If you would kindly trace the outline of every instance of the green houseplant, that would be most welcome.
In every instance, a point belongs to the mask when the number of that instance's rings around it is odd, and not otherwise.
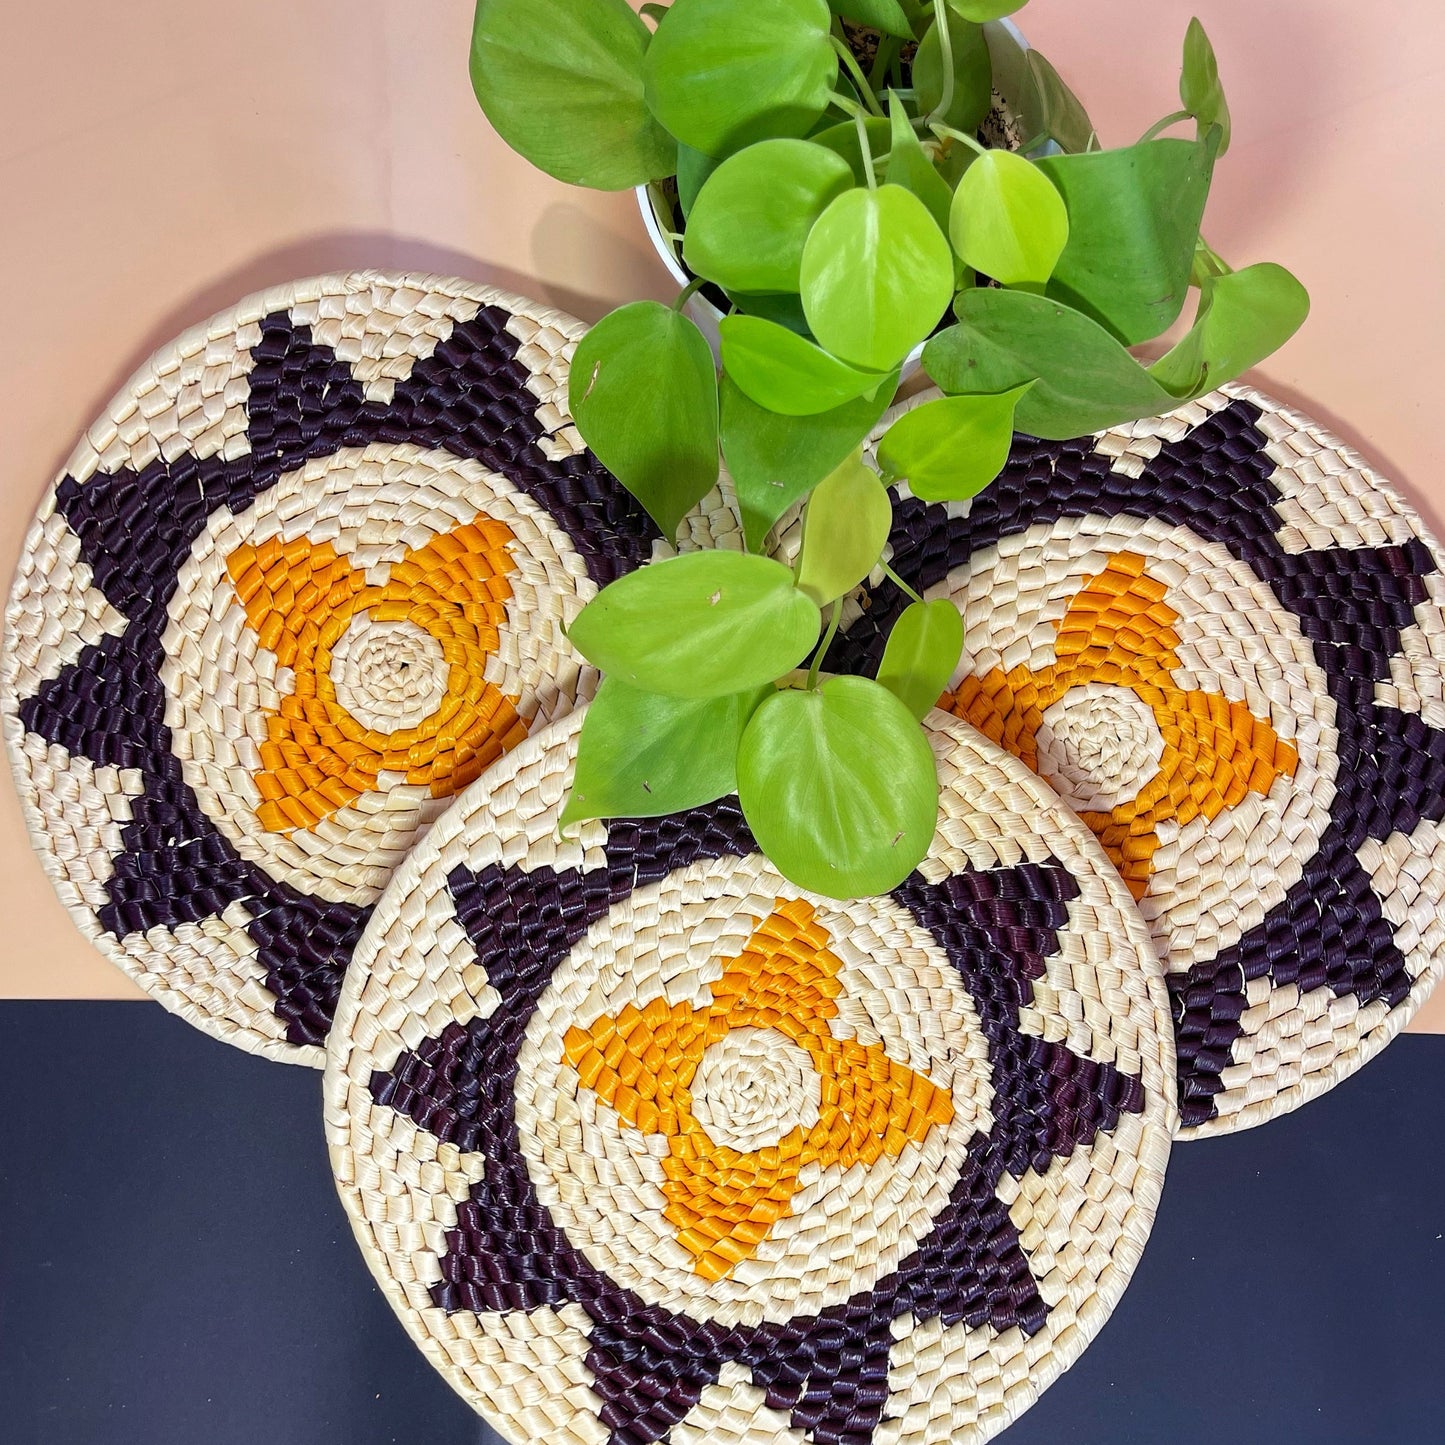
[[[1021,7],[1018,0],[688,0],[633,10],[622,0],[478,0],[471,56],[472,82],[485,113],[510,146],[559,180],[611,190],[667,179],[674,188],[682,254],[695,278],[672,306],[642,300],[609,314],[579,343],[571,376],[571,409],[584,439],[669,536],[729,466],[748,550],[698,552],[654,563],[608,586],[576,619],[570,639],[605,675],[584,725],[565,825],[594,817],[665,815],[735,792],[762,849],[795,883],[835,897],[886,892],[922,860],[936,825],[938,783],[921,721],[960,661],[963,624],[950,603],[915,600],[897,622],[876,680],[821,672],[845,596],[885,561],[893,483],[928,501],[965,501],[1005,466],[1014,429],[1063,440],[1175,408],[1254,366],[1293,334],[1309,310],[1306,292],[1285,269],[1266,263],[1232,271],[1199,232],[1215,164],[1230,146],[1230,118],[1211,45],[1197,20],[1186,35],[1179,108],[1132,145],[1103,149],[1082,105],[1042,55],[1013,46],[1012,148],[989,126],[999,45],[984,27]],[[870,466],[861,447],[894,396],[905,357],[922,342],[922,367],[945,395],[907,412],[882,435]],[[681,307],[704,284],[723,307],[720,376],[708,343]],[[764,552],[769,529],[804,500],[801,548],[792,568]],[[1130,349],[1160,337],[1182,315],[1191,290],[1198,294],[1192,326],[1151,365]]]

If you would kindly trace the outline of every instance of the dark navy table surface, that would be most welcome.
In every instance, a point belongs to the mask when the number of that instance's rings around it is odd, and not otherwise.
[[[321,1123],[319,1074],[260,1061],[212,1041],[149,1004],[0,1002],[0,1443],[15,1445],[467,1445],[497,1440],[431,1370],[385,1305],[355,1247],[330,1179]],[[1440,1353],[1445,1327],[1445,1037],[1404,1037],[1362,1073],[1303,1111],[1253,1132],[1176,1149],[1150,1249],[1114,1317],[1082,1360],[1003,1438],[1011,1445],[1135,1445],[1227,1441],[1234,1445],[1432,1445],[1445,1439]]]

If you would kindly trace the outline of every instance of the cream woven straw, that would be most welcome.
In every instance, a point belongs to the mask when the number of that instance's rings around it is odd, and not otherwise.
[[[1042,772],[1097,833],[1138,899],[1167,968],[1177,1031],[1180,1106],[1185,1136],[1221,1133],[1259,1123],[1315,1097],[1363,1064],[1406,1024],[1445,968],[1445,582],[1440,549],[1413,511],[1352,452],[1303,415],[1239,386],[1167,416],[1066,445],[1019,437],[1004,475],[969,505],[927,506],[902,492],[891,540],[893,570],[928,595],[953,597],[966,619],[965,657],[946,705]],[[891,583],[878,586],[828,663],[839,671],[871,670],[904,599]]]
[[[50,877],[80,929],[154,997],[214,1035],[269,1057],[318,1065],[341,977],[375,899],[400,860],[452,796],[509,748],[592,693],[596,678],[567,645],[562,628],[601,585],[665,548],[647,516],[583,447],[566,411],[567,365],[583,326],[529,301],[446,278],[364,272],[306,280],[257,295],[181,336],[139,371],[77,447],[30,529],[9,605],[0,707],[27,823]],[[691,540],[725,542],[737,533],[732,514],[716,491],[690,519]]]
[[[758,854],[733,798],[667,819],[586,825],[564,841],[557,826],[575,755],[579,713],[524,741],[449,809],[388,886],[356,953],[330,1038],[324,1095],[333,1169],[366,1258],[407,1329],[456,1390],[512,1441],[581,1445],[800,1445],[808,1439],[902,1445],[986,1440],[1015,1418],[1084,1350],[1123,1292],[1151,1227],[1175,1120],[1173,1043],[1162,971],[1139,913],[1093,837],[1034,774],[957,720],[935,711],[928,719],[943,784],[942,820],[925,863],[890,896],[843,904],[799,891]]]

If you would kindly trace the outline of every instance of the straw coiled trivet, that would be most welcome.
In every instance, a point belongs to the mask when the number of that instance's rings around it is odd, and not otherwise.
[[[188,332],[142,367],[76,448],[27,537],[9,605],[0,710],[28,826],[49,874],[80,929],[152,995],[219,1038],[276,1058],[319,1065],[340,978],[382,884],[450,797],[517,741],[594,691],[595,678],[565,642],[564,625],[598,589],[663,546],[654,524],[583,446],[566,410],[568,360],[584,327],[564,315],[494,290],[436,277],[365,272],[307,280],[261,293]],[[737,528],[717,491],[689,521],[698,540],[724,540]]]
[[[759,855],[733,798],[662,820],[586,824],[569,840],[556,830],[575,755],[578,713],[523,743],[458,800],[392,879],[356,952],[328,1047],[326,1123],[339,1190],[371,1268],[411,1334],[454,1387],[512,1441],[695,1445],[980,1441],[1002,1429],[1081,1353],[1117,1302],[1149,1233],[1174,1123],[1172,1039],[1161,970],[1136,907],[1091,835],[1035,775],[959,721],[935,711],[928,719],[944,789],[940,826],[925,863],[889,896],[842,904],[799,891]]]
[[[1167,967],[1178,1037],[1180,1111],[1185,1135],[1230,1132],[1295,1108],[1357,1069],[1406,1025],[1445,966],[1445,580],[1439,547],[1416,514],[1354,453],[1300,413],[1234,385],[1168,416],[1063,445],[1018,436],[1005,473],[969,505],[925,505],[901,489],[891,540],[893,570],[931,597],[952,596],[966,619],[965,655],[946,705],[1040,770],[1095,830],[1140,902]],[[884,582],[827,660],[838,671],[871,671],[906,597]]]

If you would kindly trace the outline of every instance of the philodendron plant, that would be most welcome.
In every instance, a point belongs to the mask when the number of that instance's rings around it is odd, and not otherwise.
[[[1020,0],[684,0],[632,10],[624,0],[478,0],[470,70],[484,111],[508,144],[555,178],[607,190],[673,180],[681,253],[696,279],[671,306],[643,300],[609,314],[578,345],[571,373],[571,412],[585,441],[673,540],[683,517],[718,481],[720,449],[736,489],[747,550],[705,550],[655,562],[611,584],[576,617],[570,640],[605,676],[582,729],[574,786],[562,821],[671,814],[735,792],[761,849],[796,884],[836,898],[887,892],[923,859],[936,827],[939,783],[922,720],[961,660],[963,623],[950,601],[924,601],[886,567],[893,483],[928,501],[964,502],[1005,466],[1014,429],[1063,440],[1169,410],[1237,376],[1289,339],[1309,309],[1304,288],[1276,264],[1231,270],[1199,234],[1214,167],[1229,145],[1231,123],[1212,48],[1197,20],[1186,36],[1180,108],[1131,145],[1104,150],[1081,104],[1050,64],[998,23]],[[878,568],[915,599],[894,627],[876,680],[822,672],[847,595]],[[862,446],[895,394],[904,360],[922,342],[922,366],[945,395],[903,414],[865,462]],[[721,368],[682,306],[703,285],[721,306]],[[766,537],[790,507],[807,500],[795,566],[766,554]],[[1192,287],[1199,294],[1192,326],[1151,365],[1132,354],[1177,322]]]

